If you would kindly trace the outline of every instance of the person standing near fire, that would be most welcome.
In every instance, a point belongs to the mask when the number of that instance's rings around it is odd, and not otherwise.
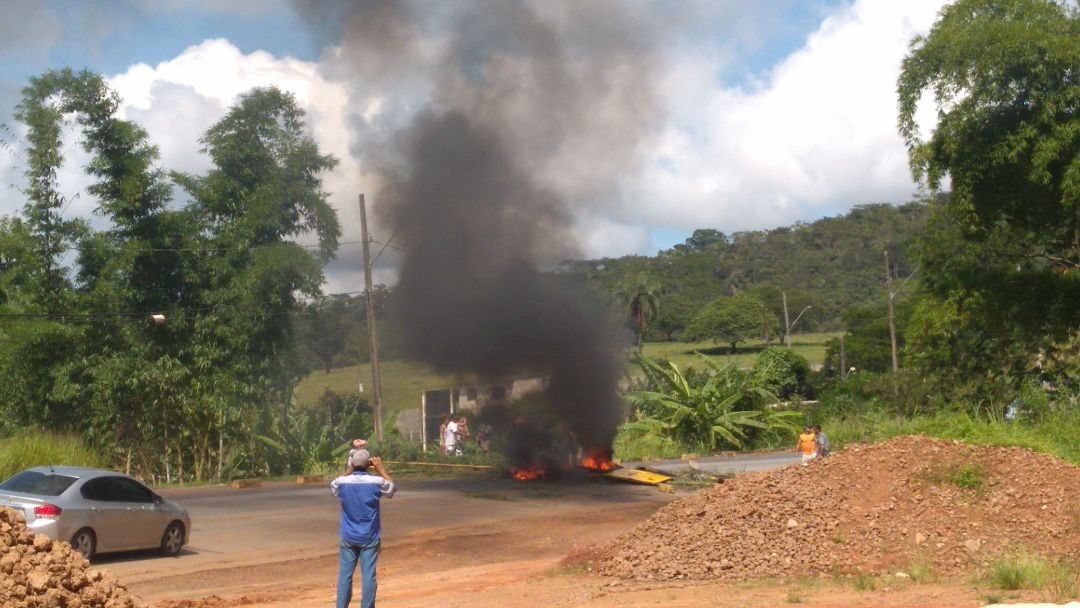
[[[455,419],[451,417],[448,422],[443,433],[445,450],[445,455],[459,455],[460,451],[457,444],[458,442],[458,425]]]
[[[460,415],[457,421],[457,428],[458,426],[457,436],[458,454],[463,453],[464,446],[472,439],[472,437],[465,415]]]
[[[331,492],[341,503],[339,566],[339,576],[337,584],[336,608],[348,608],[352,595],[353,576],[359,561],[362,578],[361,608],[374,608],[378,583],[376,573],[378,559],[381,548],[380,502],[382,498],[391,498],[397,489],[379,457],[372,457],[366,449],[358,449],[351,455],[348,472],[330,483]],[[368,474],[369,469],[374,469],[377,475]]]
[[[443,414],[441,418],[441,422],[438,433],[439,433],[439,447],[441,455],[447,455],[446,436],[446,430],[450,420],[450,414]]]

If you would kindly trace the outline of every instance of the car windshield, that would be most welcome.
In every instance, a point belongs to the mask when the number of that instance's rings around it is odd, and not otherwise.
[[[45,473],[34,471],[23,471],[10,478],[0,485],[1,490],[48,496],[58,496],[76,481],[76,477],[51,473]]]

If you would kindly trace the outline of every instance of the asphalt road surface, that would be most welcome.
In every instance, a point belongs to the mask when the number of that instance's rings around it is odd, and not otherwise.
[[[383,549],[380,572],[406,571],[415,576],[468,564],[502,563],[528,555],[551,558],[589,543],[601,542],[643,520],[657,508],[678,497],[652,487],[596,478],[551,482],[519,482],[511,480],[398,480],[398,494],[383,505]],[[191,542],[179,556],[170,558],[147,552],[98,557],[93,566],[113,572],[129,589],[151,601],[201,598],[213,595],[285,597],[289,594],[331,588],[336,577],[339,508],[326,483],[303,485],[279,482],[255,488],[235,489],[224,486],[162,489],[162,494],[185,505],[192,517]],[[698,461],[703,470],[733,472],[779,467],[798,460],[795,454],[713,457]],[[391,577],[387,593],[403,596],[408,590],[392,588],[395,582],[409,580],[400,574]],[[649,465],[673,471],[687,463],[673,462]]]
[[[801,462],[801,455],[796,452],[735,453],[724,455],[711,456],[695,459],[692,466],[689,461],[673,460],[651,461],[647,463],[635,462],[624,463],[627,467],[635,468],[639,466],[645,466],[650,468],[675,474],[682,474],[692,469],[696,469],[715,475],[733,475],[738,473],[770,470]]]

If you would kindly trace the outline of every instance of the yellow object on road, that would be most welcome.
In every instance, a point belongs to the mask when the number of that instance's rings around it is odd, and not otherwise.
[[[658,485],[673,479],[672,477],[641,470],[625,468],[619,468],[605,473],[605,477],[618,480],[651,485]]]

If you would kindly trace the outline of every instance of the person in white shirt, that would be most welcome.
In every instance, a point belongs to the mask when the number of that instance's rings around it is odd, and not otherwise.
[[[460,455],[460,448],[458,445],[458,427],[457,422],[453,419],[451,419],[446,426],[444,438],[444,442],[446,450],[446,454],[451,455]]]

